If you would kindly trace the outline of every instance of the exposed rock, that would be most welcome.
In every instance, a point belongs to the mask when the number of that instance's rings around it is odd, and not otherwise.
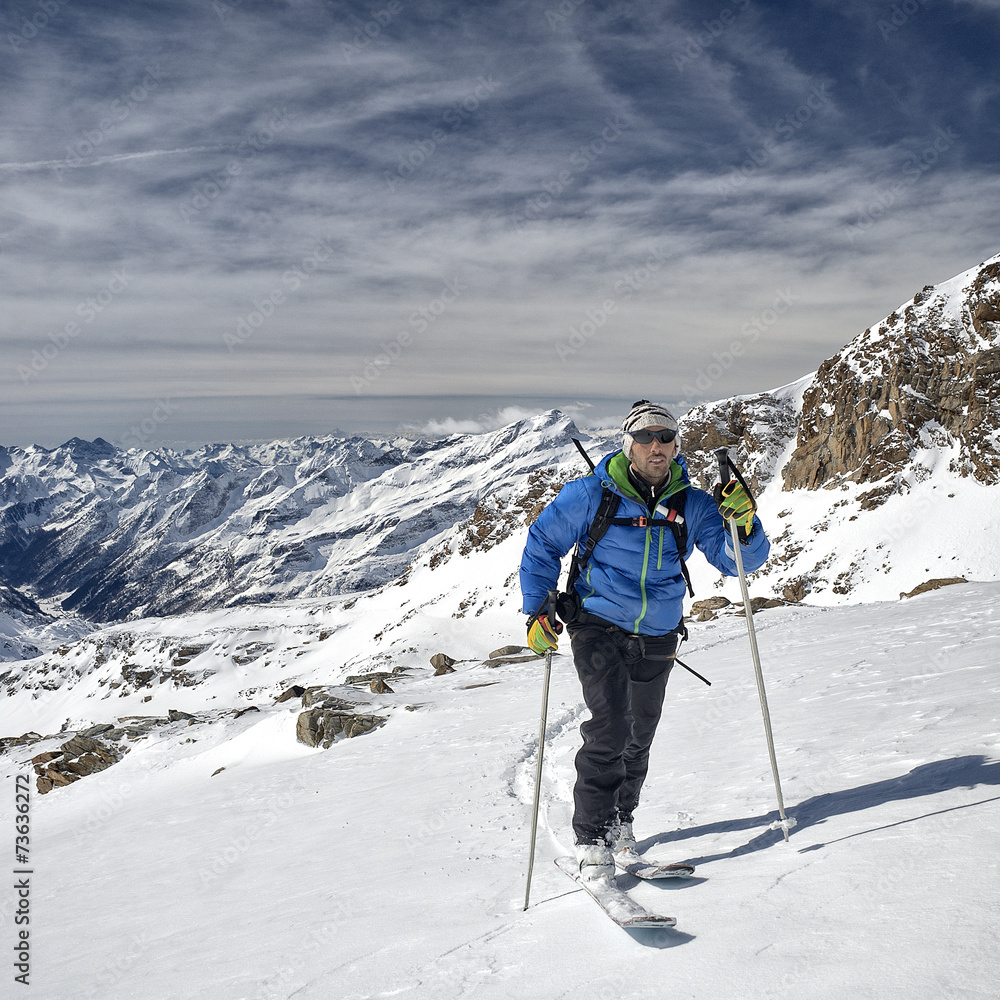
[[[802,576],[790,581],[783,587],[783,598],[790,603],[796,603],[801,602],[812,589],[812,581],[807,577]]]
[[[751,612],[755,614],[762,610],[777,607],[785,606],[787,602],[783,600],[763,597],[752,597],[750,601]],[[734,605],[735,613],[740,616],[745,616],[745,610],[741,602]]]
[[[385,722],[386,718],[373,715],[357,715],[346,712],[321,709],[313,709],[300,714],[297,721],[296,734],[298,741],[308,746],[328,749],[339,734],[350,738],[372,730],[377,726]]]
[[[174,709],[168,709],[168,720],[172,722],[188,720],[194,720],[197,718],[192,714]]]
[[[100,723],[92,726],[85,730],[81,731],[80,735],[86,737],[93,737],[101,735],[110,731],[114,728],[112,724],[106,723]]]
[[[996,433],[1000,428],[1000,331],[1000,262],[991,263],[936,287],[928,286],[914,297],[913,302],[856,338],[843,351],[823,363],[805,394],[796,448],[784,471],[784,489],[817,488],[837,479],[870,482],[895,479],[891,492],[899,488],[898,472],[909,463],[913,451],[923,442],[957,446],[960,455],[952,464],[952,470],[986,484],[1000,483],[1000,457]],[[871,506],[886,499],[884,493],[869,497]]]
[[[45,794],[55,787],[65,786],[83,777],[103,770],[120,760],[123,754],[117,749],[90,737],[78,734],[62,744],[59,750],[41,754],[32,760],[37,777],[36,786],[40,794]]]
[[[969,582],[963,577],[955,578],[941,578],[929,580],[910,591],[906,593],[900,593],[900,599],[913,597],[923,593],[939,589],[946,586]]]
[[[489,659],[499,658],[517,655],[524,653],[529,652],[529,647],[518,645],[506,645],[489,653]]]
[[[376,678],[371,681],[370,685],[370,689],[373,693],[380,694],[385,694],[394,693],[392,688],[387,684],[383,678]]]
[[[301,697],[303,708],[325,708],[346,711],[354,710],[356,704],[332,694],[329,686],[323,685],[320,686],[313,686],[305,689]]]
[[[209,644],[204,644],[183,646],[174,653],[171,660],[173,666],[177,667],[184,666],[207,649]]]
[[[514,664],[539,660],[541,656],[533,654],[522,656],[491,657],[483,661],[485,666],[490,667],[495,667],[507,664]]]
[[[679,421],[681,445],[692,481],[709,489],[718,479],[718,466],[714,450],[726,446],[753,490],[759,494],[777,472],[777,462],[796,431],[798,419],[797,399],[791,394],[762,393],[754,396],[743,396],[694,407]]]
[[[435,653],[430,659],[430,664],[437,670],[444,668],[450,668],[458,661],[444,653]]]
[[[691,615],[694,620],[701,622],[715,620],[718,616],[716,612],[722,608],[729,606],[731,603],[727,598],[720,596],[716,596],[691,603]]]
[[[305,693],[306,689],[299,685],[294,685],[284,691],[275,699],[274,704],[282,703],[297,698],[302,698]]]

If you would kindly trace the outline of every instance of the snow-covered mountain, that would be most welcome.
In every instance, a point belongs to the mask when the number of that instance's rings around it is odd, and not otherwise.
[[[928,286],[803,379],[773,392],[734,398],[693,408],[682,420],[683,447],[693,469],[711,473],[711,449],[724,445],[736,450],[760,494],[760,507],[773,544],[772,559],[755,578],[756,585],[786,599],[828,603],[890,599],[933,578],[994,580],[1000,569],[1000,259],[999,255],[937,286]]]
[[[457,525],[473,539],[488,535],[538,489],[537,476],[549,469],[553,486],[584,469],[570,439],[583,436],[568,418],[553,410],[485,435],[465,434],[433,442],[330,437],[243,447],[215,445],[188,452],[121,450],[104,441],[71,441],[57,449],[0,447],[0,580],[24,592],[48,611],[70,612],[100,622],[360,591],[394,580],[431,548],[442,558],[451,552]],[[696,483],[708,486],[714,477],[713,448],[732,447],[761,495],[761,509],[775,546],[771,562],[754,578],[758,589],[773,596],[827,602],[880,599],[904,593],[932,578],[994,579],[1000,553],[993,540],[1000,525],[1000,255],[936,287],[929,286],[799,382],[770,392],[697,406],[682,418],[683,447]],[[589,442],[596,458],[617,440],[613,434]],[[982,546],[965,545],[970,529],[982,537]]]
[[[73,441],[53,450],[38,447],[0,449],[0,579],[91,620],[106,621],[362,590],[398,577],[420,544],[471,516],[484,495],[506,490],[570,455],[572,436],[581,436],[569,418],[555,410],[484,435],[456,435],[440,441],[370,441],[360,438],[308,438],[253,447],[215,446],[187,452],[121,450],[103,441]]]

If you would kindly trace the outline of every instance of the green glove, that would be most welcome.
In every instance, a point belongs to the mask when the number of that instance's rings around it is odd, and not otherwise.
[[[719,484],[715,486],[715,499],[724,520],[733,520],[742,531],[748,535],[752,528],[752,523],[757,507],[755,502],[738,481],[732,480],[725,485]]]
[[[550,622],[547,615],[541,614],[529,619],[528,628],[527,642],[532,651],[542,656],[549,651],[555,651],[558,646],[558,635],[564,627],[558,621]]]

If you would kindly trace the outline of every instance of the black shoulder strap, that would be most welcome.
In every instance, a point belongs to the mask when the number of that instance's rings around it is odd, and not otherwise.
[[[621,496],[604,486],[599,505],[589,529],[588,537],[582,545],[578,544],[571,561],[566,589],[570,594],[580,574],[589,561],[595,547],[607,531],[609,526],[616,521],[615,517],[621,500]]]

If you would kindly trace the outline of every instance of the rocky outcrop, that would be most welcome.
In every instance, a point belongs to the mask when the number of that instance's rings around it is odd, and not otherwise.
[[[755,492],[760,493],[775,475],[780,458],[798,429],[798,400],[795,391],[780,393],[763,393],[753,396],[744,396],[694,407],[679,421],[681,445],[692,482],[708,489],[718,481],[718,466],[714,451],[725,446]]]
[[[858,337],[840,353],[822,364],[804,397],[795,450],[783,471],[784,489],[815,489],[832,481],[877,482],[897,474],[922,446],[957,446],[951,470],[989,485],[1000,481],[1000,261],[995,260],[939,286],[923,288],[910,303]]]
[[[87,775],[101,771],[117,762],[125,754],[117,747],[81,734],[73,737],[61,745],[58,750],[41,753],[30,759],[37,776],[36,781],[38,793],[44,794],[56,787],[68,785]]]
[[[308,746],[328,749],[339,735],[349,738],[369,732],[386,721],[385,717],[325,709],[312,709],[300,714],[297,721],[296,734],[298,741]]]

